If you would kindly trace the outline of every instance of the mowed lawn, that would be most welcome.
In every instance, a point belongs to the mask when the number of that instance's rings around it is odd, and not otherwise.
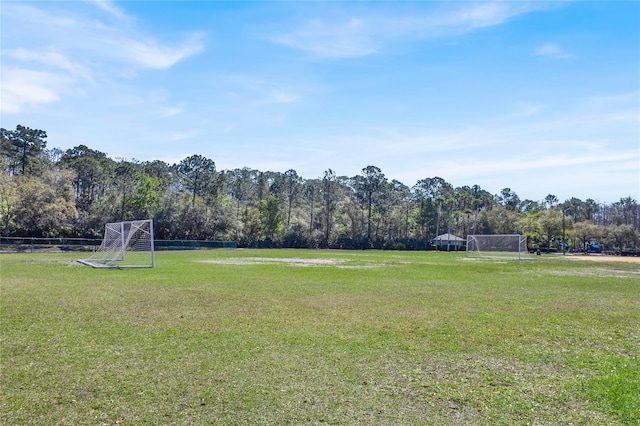
[[[75,264],[75,254],[0,254],[1,317],[0,425],[270,424],[409,425],[471,424],[640,424],[640,264],[582,262],[555,256],[541,256],[532,261],[471,261],[459,253],[283,250],[216,250],[210,251],[157,252],[155,269],[101,270]]]

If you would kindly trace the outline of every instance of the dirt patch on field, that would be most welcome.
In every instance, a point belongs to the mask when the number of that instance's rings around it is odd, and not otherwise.
[[[580,260],[596,262],[616,262],[635,263],[640,265],[640,257],[636,256],[617,256],[595,255],[570,255],[565,258],[576,260]]]
[[[204,260],[201,262],[208,263],[234,265],[269,264],[279,263],[291,266],[334,266],[342,264],[345,261],[338,259],[306,258],[277,258],[255,257],[244,257],[242,258],[212,259],[208,260]]]
[[[280,264],[285,266],[298,267],[331,267],[345,269],[367,269],[380,267],[383,264],[375,263],[355,264],[347,259],[319,258],[279,258],[257,257],[236,257],[238,258],[213,259],[198,261],[203,263],[227,265],[245,265],[274,264]]]

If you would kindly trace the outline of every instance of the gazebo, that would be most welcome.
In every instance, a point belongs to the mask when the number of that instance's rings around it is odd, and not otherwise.
[[[447,251],[451,251],[452,247],[453,247],[455,251],[459,250],[463,247],[465,240],[462,238],[449,233],[447,233],[438,236],[433,240],[438,250],[442,250],[445,245]]]

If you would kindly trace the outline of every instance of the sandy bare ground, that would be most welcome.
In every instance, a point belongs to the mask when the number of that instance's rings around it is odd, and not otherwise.
[[[198,261],[204,263],[234,265],[278,264],[299,267],[308,267],[327,266],[345,269],[363,269],[376,268],[381,266],[381,264],[375,263],[360,265],[351,265],[348,260],[343,259],[321,258],[277,258],[255,257],[245,257],[241,258],[212,259]]]
[[[640,257],[636,256],[618,256],[596,255],[567,255],[566,258],[576,260],[590,261],[599,262],[616,262],[635,263],[640,265]]]
[[[217,259],[206,260],[200,261],[206,263],[226,264],[237,265],[258,264],[275,263],[279,263],[286,264],[290,266],[313,266],[336,265],[341,263],[344,261],[337,259],[331,259],[287,258],[276,258],[254,257],[248,257],[244,258],[239,258]]]

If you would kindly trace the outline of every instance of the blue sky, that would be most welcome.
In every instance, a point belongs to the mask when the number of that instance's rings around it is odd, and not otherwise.
[[[439,176],[456,186],[476,184],[494,194],[508,186],[523,199],[541,200],[548,194],[612,202],[629,195],[640,200],[640,2],[537,1],[483,2],[322,2],[14,1],[1,2],[1,126],[10,130],[19,124],[48,131],[48,147],[66,149],[83,144],[117,158],[177,162],[194,153],[213,159],[220,170],[248,167],[264,171],[296,170],[305,179],[320,177],[329,167],[339,175],[354,176],[369,164],[379,167],[386,176],[412,186],[420,179]]]

